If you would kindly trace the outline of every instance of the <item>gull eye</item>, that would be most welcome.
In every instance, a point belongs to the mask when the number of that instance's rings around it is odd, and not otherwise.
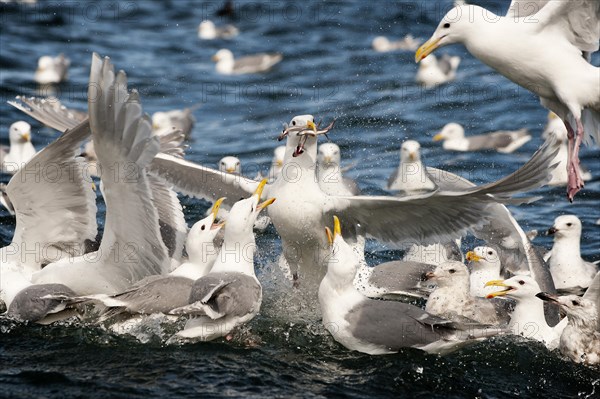
[[[457,271],[454,269],[450,269],[449,272],[451,274],[453,274]]]
[[[488,251],[488,255],[492,255],[494,253],[492,251]]]
[[[450,23],[445,23],[443,26],[443,28],[447,28],[446,29],[450,27]]]
[[[566,225],[569,227],[573,226],[572,225],[572,223],[567,223]]]
[[[296,121],[292,121],[292,125],[295,126],[296,125]]]
[[[206,227],[205,225],[202,225],[201,228],[202,231],[204,231]]]
[[[254,212],[254,206],[251,207],[251,212]]]
[[[240,165],[240,164],[239,160],[237,163],[236,161],[236,165]]]
[[[572,300],[572,305],[577,306],[579,306],[579,302],[575,300]]]
[[[520,285],[524,285],[525,283],[525,281],[521,280],[518,282]]]

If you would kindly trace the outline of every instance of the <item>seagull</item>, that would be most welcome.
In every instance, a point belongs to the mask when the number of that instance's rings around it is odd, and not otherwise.
[[[461,60],[459,56],[449,56],[446,54],[439,60],[434,56],[429,57],[421,63],[416,75],[416,81],[421,84],[426,88],[432,88],[455,79],[457,70]]]
[[[493,280],[486,283],[486,286],[504,287],[504,290],[493,292],[487,295],[488,299],[505,296],[514,299],[516,302],[514,309],[510,314],[510,321],[507,328],[511,329],[513,334],[522,336],[529,339],[533,339],[544,343],[547,348],[551,350],[558,348],[560,336],[566,325],[566,319],[564,319],[554,327],[550,327],[545,320],[543,302],[536,298],[536,294],[540,292],[539,286],[535,280],[529,276],[525,275],[517,275],[505,280]]]
[[[65,54],[60,54],[56,57],[48,56],[41,56],[38,61],[38,66],[34,77],[36,82],[40,84],[57,84],[67,79],[68,75],[68,69],[70,65],[70,60],[63,55]]]
[[[218,164],[218,168],[221,172],[234,174],[241,175],[241,163],[240,159],[234,156],[227,156],[220,159]]]
[[[584,184],[579,171],[579,148],[583,138],[591,145],[591,138],[600,143],[600,69],[589,63],[589,56],[600,48],[600,3],[594,0],[570,1],[537,0],[534,4],[526,0],[513,0],[506,16],[498,16],[476,5],[460,5],[450,10],[444,17],[431,37],[416,52],[414,60],[418,63],[439,47],[455,43],[463,43],[471,54],[509,79],[539,96],[543,106],[556,113],[565,124],[568,132],[568,179],[567,198],[571,201]],[[532,18],[537,23],[529,23]]]
[[[383,36],[378,36],[373,39],[372,43],[372,47],[375,51],[380,52],[388,52],[398,50],[408,50],[412,51],[416,50],[419,46],[420,42],[411,35],[410,34],[405,36],[402,40],[394,41],[390,41],[387,37]]]
[[[211,58],[216,64],[216,71],[221,74],[227,75],[248,74],[252,74],[265,72],[269,70],[283,59],[282,55],[278,53],[262,53],[243,57],[235,60],[232,52],[227,49],[221,49]]]
[[[220,27],[215,26],[214,22],[208,20],[204,20],[199,24],[198,29],[198,37],[203,40],[226,39],[230,39],[238,35],[239,31],[235,26],[231,25],[227,25]]]
[[[490,247],[482,246],[474,248],[472,251],[467,252],[466,258],[470,263],[471,268],[470,277],[470,292],[473,297],[485,297],[492,292],[496,291],[495,287],[486,286],[487,281],[502,279],[501,272],[501,263],[500,258],[496,250]]]
[[[27,122],[21,121],[12,123],[9,129],[9,134],[10,148],[0,147],[0,166],[3,173],[14,174],[22,168],[37,152],[31,142],[31,127]]]
[[[568,324],[564,329],[560,338],[559,351],[574,362],[592,365],[600,364],[600,273],[598,273],[590,286],[582,298],[575,295],[562,296],[558,297],[554,295],[546,293],[537,293],[538,298],[558,304],[567,313]]]
[[[349,196],[361,194],[356,182],[352,178],[343,177],[341,167],[341,155],[339,145],[330,142],[321,144],[318,148],[317,159],[317,176],[321,190],[328,195]]]
[[[515,131],[499,131],[465,137],[464,127],[457,123],[449,123],[444,126],[440,132],[433,137],[433,141],[439,141],[443,140],[443,148],[447,150],[460,151],[472,151],[495,150],[501,153],[511,153],[522,146],[530,140],[531,136],[526,128]]]
[[[169,133],[175,130],[179,130],[184,135],[186,139],[189,139],[196,120],[191,112],[197,107],[191,107],[193,108],[178,109],[156,112],[152,116],[152,127],[154,134],[161,136]]]
[[[428,175],[427,171],[421,160],[420,150],[421,146],[417,141],[412,140],[408,140],[402,143],[400,154],[400,164],[388,180],[388,189],[400,191],[405,195],[416,194],[431,191],[438,188]]]
[[[326,228],[330,252],[327,264],[327,273],[320,284],[318,294],[323,324],[335,340],[348,349],[374,355],[397,353],[401,348],[412,347],[435,353],[446,353],[469,341],[473,342],[497,334],[497,330],[487,328],[474,323],[466,325],[444,319],[430,314],[418,307],[403,302],[374,300],[367,297],[354,287],[353,281],[359,265],[353,249],[342,237],[340,221],[334,215],[333,232]]]
[[[552,186],[566,186],[568,182],[567,164],[568,158],[568,149],[567,130],[563,122],[552,112],[550,112],[548,118],[548,123],[542,135],[543,138],[553,136],[560,142],[560,149],[553,161],[558,163],[558,167],[553,170],[552,175],[552,179],[548,184]],[[581,176],[584,181],[588,181],[592,178],[591,173],[579,166]]]
[[[464,318],[476,321],[482,324],[496,325],[500,323],[500,319],[493,304],[488,300],[472,296],[470,291],[469,272],[467,268],[462,262],[454,261],[450,261],[437,266],[433,271],[426,273],[427,280],[434,281],[437,286],[429,296],[424,310],[430,314],[442,317],[451,320],[460,320]]]
[[[544,259],[548,262],[550,269],[556,288],[560,290],[570,290],[574,289],[577,291],[588,287],[598,271],[598,267],[594,263],[588,262],[581,258],[580,249],[580,242],[582,230],[582,225],[580,219],[574,215],[564,215],[556,218],[552,227],[548,230],[547,235],[554,235],[554,243],[552,249],[545,255]]]
[[[285,146],[277,146],[274,151],[270,169],[268,173],[269,183],[271,183],[277,179],[281,173],[284,161],[285,153]]]
[[[78,295],[99,294],[114,294],[122,292],[132,284],[149,275],[166,274],[169,268],[169,255],[161,238],[158,213],[152,203],[152,195],[145,167],[160,150],[160,139],[152,135],[150,118],[142,113],[138,92],[127,93],[127,79],[124,72],[115,73],[109,58],[102,60],[98,54],[93,53],[88,96],[89,124],[99,162],[104,171],[101,177],[106,205],[106,218],[103,237],[98,251],[79,257],[51,263],[32,276],[32,282],[38,284],[63,283]]]
[[[262,287],[255,275],[254,264],[254,255],[256,247],[253,226],[260,211],[273,203],[275,198],[259,203],[263,190],[268,180],[264,179],[250,198],[236,202],[231,209],[227,223],[222,247],[210,273],[194,282],[187,305],[172,310],[168,314],[193,316],[186,324],[185,328],[175,335],[175,339],[208,341],[228,335],[235,328],[253,319],[260,309],[262,298]]]

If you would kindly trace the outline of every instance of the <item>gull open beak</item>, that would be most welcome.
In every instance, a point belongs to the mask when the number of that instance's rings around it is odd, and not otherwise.
[[[434,39],[432,38],[427,41],[421,46],[419,48],[416,52],[415,55],[415,62],[418,63],[423,59],[427,57],[427,56],[438,48],[438,43],[439,45],[440,38],[439,38]]]
[[[536,294],[536,298],[537,297],[545,301],[552,302],[559,304],[560,304],[559,299],[558,301],[558,296],[544,292],[539,292],[541,293]]]
[[[325,227],[325,231],[327,236],[329,246],[332,246],[333,244],[334,239],[333,235],[331,231],[328,227]]]
[[[259,212],[264,209],[270,205],[275,202],[276,198],[270,198],[265,201],[257,206],[257,211]]]
[[[495,286],[502,287],[506,287],[506,289],[488,294],[485,298],[490,299],[499,296],[504,296],[509,292],[514,290],[514,288],[509,286],[505,284],[503,280],[491,280],[493,281],[488,281],[484,286],[484,287]]]
[[[433,138],[434,143],[435,142],[440,141],[444,139],[443,135],[440,133],[436,134]]]
[[[258,197],[258,199],[259,201],[261,197],[265,186],[267,183],[268,179],[263,179],[259,184],[255,191],[253,195]]]
[[[468,261],[473,262],[477,262],[483,259],[472,251],[468,251],[465,256]]]
[[[341,227],[339,219],[337,216],[333,216],[334,222],[333,239],[334,239],[338,236],[342,237],[341,236]]]
[[[222,203],[225,199],[225,197],[222,197],[215,201],[215,202],[213,205],[211,212],[213,216],[213,219],[216,219],[220,207]]]
[[[22,139],[28,142],[32,140],[31,139],[30,132],[26,132],[21,135]]]

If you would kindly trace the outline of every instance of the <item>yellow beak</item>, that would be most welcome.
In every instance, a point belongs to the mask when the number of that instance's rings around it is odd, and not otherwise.
[[[554,113],[555,112],[550,111],[548,115],[548,119],[549,121],[555,119],[559,117]]]
[[[415,56],[415,62],[417,63],[419,62],[426,57],[431,53],[437,49],[440,39],[438,38],[436,39],[430,39],[427,41],[416,51]]]
[[[494,292],[487,295],[486,298],[490,299],[499,296],[505,296],[508,292],[512,290],[513,288],[505,284],[503,280],[491,280],[493,281],[488,281],[485,285],[485,287],[494,286],[502,287],[506,287],[507,289],[500,291]]]
[[[216,219],[220,207],[225,198],[226,197],[221,197],[223,198],[219,198],[213,205],[211,213],[212,213],[214,219]]]
[[[235,168],[226,168],[226,172],[231,173],[235,172]]]
[[[276,165],[280,167],[283,166],[283,161],[281,160],[277,160],[276,163]]]
[[[466,255],[466,259],[469,261],[473,262],[477,262],[483,259],[472,251],[468,251]]]
[[[265,186],[267,183],[268,179],[263,179],[259,184],[257,188],[253,195],[259,196],[258,197],[260,201],[260,199]]]
[[[272,204],[274,201],[275,203],[276,198],[270,198],[265,201],[257,206],[257,211],[260,211],[265,208]]]
[[[334,222],[333,238],[335,239],[336,236],[341,236],[341,227],[339,219],[337,216],[333,216]]]
[[[330,246],[334,245],[333,244],[334,239],[333,235],[331,231],[327,226],[325,229],[329,245]]]
[[[317,132],[317,128],[314,122],[310,121],[307,122],[307,127],[311,129],[315,132]]]
[[[436,134],[433,138],[433,141],[440,141],[444,139],[443,135],[440,133]]]
[[[218,57],[215,55],[214,54],[211,58],[211,59],[213,62],[217,62],[219,61],[219,57]]]
[[[410,152],[412,153],[409,153],[409,158],[411,161],[415,161],[416,159],[416,154],[414,152]]]
[[[26,141],[29,142],[31,139],[30,132],[25,132],[27,133],[23,133],[21,137]]]
[[[324,162],[327,163],[331,163],[331,157],[324,157]]]

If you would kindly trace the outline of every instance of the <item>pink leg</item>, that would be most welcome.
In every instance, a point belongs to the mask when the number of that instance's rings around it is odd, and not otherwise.
[[[584,183],[580,173],[579,148],[583,137],[583,126],[580,120],[577,118],[577,132],[576,135],[569,123],[565,123],[568,134],[568,156],[567,167],[568,177],[567,194],[569,201],[573,202],[574,196],[584,185]]]

